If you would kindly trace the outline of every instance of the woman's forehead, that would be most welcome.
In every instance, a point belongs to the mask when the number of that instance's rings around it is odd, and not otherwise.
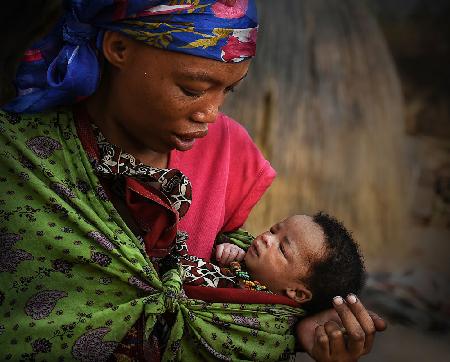
[[[142,43],[136,46],[136,50],[135,57],[141,61],[144,67],[150,67],[161,73],[169,73],[174,76],[178,77],[182,77],[188,80],[210,82],[208,83],[237,82],[246,76],[251,61],[249,60],[237,63],[226,63],[211,59],[165,50],[158,49]]]
[[[172,68],[174,73],[175,74],[193,81],[200,81],[212,83],[220,83],[225,80],[229,81],[238,82],[246,76],[250,64],[250,60],[239,63],[224,63],[209,59],[188,55],[175,55],[171,54],[171,58],[176,58]]]
[[[189,81],[206,83],[219,86],[225,83],[228,84],[234,84],[239,82],[245,78],[248,72],[245,72],[242,76],[242,71],[238,70],[234,72],[213,71],[209,71],[201,70],[199,71],[191,69],[185,69],[183,70],[174,72],[175,77],[178,78]]]

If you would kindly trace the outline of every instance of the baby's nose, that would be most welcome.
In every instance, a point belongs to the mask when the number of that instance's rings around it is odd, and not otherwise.
[[[262,237],[263,242],[265,243],[266,247],[270,247],[271,246],[273,242],[272,238],[272,234],[269,232],[265,232]]]

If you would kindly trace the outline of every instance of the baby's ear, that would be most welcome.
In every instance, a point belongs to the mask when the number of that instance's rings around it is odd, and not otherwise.
[[[295,288],[287,288],[286,290],[286,294],[289,298],[294,300],[295,301],[300,304],[306,303],[312,299],[312,293],[306,286],[302,284],[298,284]]]

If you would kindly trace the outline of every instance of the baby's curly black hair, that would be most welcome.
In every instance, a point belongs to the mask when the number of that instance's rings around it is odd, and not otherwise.
[[[332,307],[332,298],[339,295],[344,297],[350,293],[358,294],[363,287],[365,282],[366,276],[363,258],[357,244],[352,237],[351,233],[338,220],[322,211],[312,216],[314,222],[320,226],[325,234],[325,240],[326,250],[323,257],[312,265],[309,276],[305,281],[312,293],[312,300],[302,306],[309,312],[317,312]]]

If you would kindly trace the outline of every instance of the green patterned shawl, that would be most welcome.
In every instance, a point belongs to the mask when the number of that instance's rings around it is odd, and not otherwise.
[[[106,361],[127,332],[143,313],[146,319],[146,335],[150,335],[158,314],[173,312],[174,320],[163,361],[180,360],[186,361],[209,360],[287,360],[294,349],[294,337],[290,334],[295,318],[302,315],[302,310],[281,305],[208,303],[204,301],[189,299],[184,296],[179,270],[173,268],[160,278],[139,241],[123,221],[106,195],[77,136],[71,111],[62,111],[45,114],[21,115],[0,113],[0,312],[0,360],[48,360]]]

